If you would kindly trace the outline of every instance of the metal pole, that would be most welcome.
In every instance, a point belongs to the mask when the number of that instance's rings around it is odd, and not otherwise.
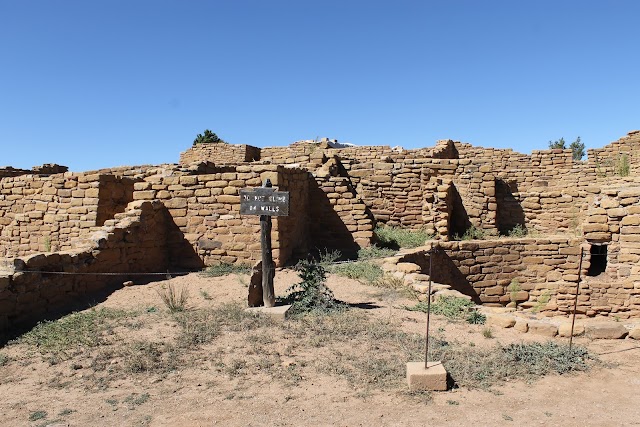
[[[429,252],[430,256],[429,257],[429,275],[427,305],[427,311],[426,334],[425,357],[425,369],[428,369],[429,339],[430,312],[431,300],[432,278],[431,279],[432,273],[432,263],[434,251],[433,245]]]
[[[577,308],[577,304],[580,284],[582,267],[584,249],[581,245],[579,264],[578,269],[578,278],[576,288],[576,293],[574,301],[574,305],[572,317],[571,332],[570,331],[569,350],[573,349],[572,348],[572,342],[574,331],[575,320]]]

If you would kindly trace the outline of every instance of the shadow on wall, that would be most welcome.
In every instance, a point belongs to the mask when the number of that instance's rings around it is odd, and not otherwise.
[[[337,249],[346,257],[355,257],[360,246],[355,242],[351,233],[337,212],[336,212],[327,195],[322,189],[316,180],[310,178],[309,183],[309,228],[311,240],[309,248],[325,248],[329,250]]]
[[[495,182],[495,194],[497,207],[496,218],[496,224],[500,235],[507,235],[517,226],[525,227],[525,214],[519,199],[513,194],[519,192],[516,181],[505,181],[498,178]]]
[[[466,277],[456,266],[454,262],[448,254],[442,248],[436,247],[434,253],[424,252],[420,252],[409,254],[402,258],[403,261],[415,263],[421,267],[421,273],[425,274],[429,274],[430,264],[430,257],[433,256],[433,261],[431,267],[431,278],[433,282],[448,285],[453,289],[471,297],[473,301],[477,304],[481,303],[480,297]]]
[[[168,266],[173,270],[181,271],[185,270],[189,271],[194,270],[199,270],[205,267],[204,261],[200,258],[194,245],[186,239],[184,234],[175,223],[169,212],[165,208],[164,213],[166,217],[166,233],[168,257]]]
[[[447,199],[446,199],[448,215],[448,235],[450,239],[454,239],[457,237],[463,236],[468,229],[471,228],[471,223],[467,212],[463,204],[462,198],[454,184],[451,184],[447,192]]]

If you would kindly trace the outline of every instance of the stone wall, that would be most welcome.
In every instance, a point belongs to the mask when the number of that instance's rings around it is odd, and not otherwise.
[[[219,167],[209,166],[205,173],[177,168],[145,177],[143,181],[134,184],[133,200],[161,200],[167,208],[172,220],[173,231],[169,237],[177,249],[179,241],[188,242],[184,248],[187,252],[194,247],[199,257],[186,256],[179,252],[173,254],[174,264],[191,268],[223,262],[228,263],[249,263],[260,258],[259,216],[240,216],[240,189],[260,187],[268,177],[278,190],[290,192],[290,215],[286,217],[274,217],[272,233],[274,259],[277,265],[283,265],[294,255],[305,254],[308,243],[307,219],[308,189],[308,173],[304,170],[273,165],[252,163],[244,165]]]
[[[454,289],[472,297],[478,303],[503,306],[515,301],[519,307],[549,314],[568,314],[572,311],[578,279],[582,239],[557,236],[548,238],[505,239],[474,241],[446,242],[437,243],[439,250],[434,253],[432,278],[434,282],[450,285]],[[588,316],[616,316],[623,318],[640,316],[640,282],[629,280],[622,282],[587,276],[589,261],[588,247],[584,247],[585,252],[580,275],[583,279],[578,300],[577,313]],[[392,262],[408,262],[420,265],[423,273],[429,274],[429,248],[420,248],[410,253],[396,258]]]
[[[99,200],[99,176],[91,174],[72,174],[68,173],[49,176],[26,175],[1,179],[0,184],[0,256],[9,257],[18,256],[40,251],[48,251],[68,248],[71,239],[76,238],[96,225]]]
[[[115,219],[107,221],[104,226],[81,241],[76,242],[77,246],[72,250],[33,254],[11,260],[12,271],[0,273],[0,324],[7,326],[31,324],[44,318],[52,318],[73,308],[76,304],[96,296],[99,291],[118,288],[125,280],[148,281],[149,277],[128,274],[166,271],[168,264],[166,233],[167,216],[164,206],[158,202],[135,202],[128,205],[126,212],[117,214]],[[104,275],[93,273],[109,273]]]
[[[235,145],[221,142],[219,143],[203,143],[195,145],[181,154],[179,163],[182,165],[189,165],[195,162],[209,161],[216,164],[229,164],[251,162],[260,160],[261,154],[260,148],[248,145]]]

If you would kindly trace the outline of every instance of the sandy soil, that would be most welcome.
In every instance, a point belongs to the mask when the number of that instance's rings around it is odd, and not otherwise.
[[[401,388],[392,392],[371,390],[363,393],[364,386],[329,375],[311,373],[295,382],[275,380],[257,370],[231,379],[217,371],[206,357],[166,375],[144,373],[119,377],[101,387],[82,358],[52,365],[38,353],[30,353],[23,344],[6,346],[0,349],[10,359],[0,370],[0,426],[46,425],[67,426],[134,426],[138,425],[167,426],[415,426],[423,425],[614,426],[640,425],[640,343],[633,340],[592,341],[579,337],[575,342],[585,345],[605,363],[584,374],[546,376],[530,384],[523,381],[511,381],[497,385],[490,391],[459,389],[433,394],[431,400],[409,395]],[[169,283],[190,289],[192,306],[211,306],[227,301],[246,301],[246,278],[233,275],[219,278],[207,278],[196,273],[162,282],[122,288],[97,306],[124,309],[164,309],[156,290]],[[392,292],[362,285],[355,281],[332,276],[327,281],[338,299],[363,306],[368,315],[385,317],[399,322],[406,331],[422,333],[426,315],[399,309],[399,305],[412,302]],[[546,339],[541,337],[507,329],[493,330],[494,340],[483,337],[482,326],[453,323],[435,315],[432,327],[451,339],[483,345]],[[169,339],[176,334],[176,326],[159,315],[157,323],[144,326],[132,333],[151,339]],[[282,270],[276,276],[276,292],[282,295],[287,287],[298,280],[294,271]],[[276,341],[268,345],[281,349],[286,343]],[[291,355],[282,363],[296,363],[296,355]],[[217,345],[235,346],[221,337]],[[214,351],[214,346],[203,346],[202,352]],[[39,419],[36,411],[45,411],[47,415]]]

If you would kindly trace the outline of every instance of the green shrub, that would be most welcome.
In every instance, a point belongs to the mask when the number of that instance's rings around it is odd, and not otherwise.
[[[171,313],[184,311],[188,309],[187,303],[189,298],[189,293],[187,287],[182,287],[179,291],[174,288],[173,284],[169,284],[168,287],[162,286],[162,288],[156,291],[162,300],[165,305]]]
[[[461,237],[459,234],[454,235],[453,240],[461,240],[465,241],[472,240],[481,240],[485,238],[485,233],[484,229],[471,225],[464,233]]]
[[[193,146],[196,146],[197,144],[210,143],[224,143],[226,142],[221,139],[214,133],[210,130],[206,129],[203,136],[203,134],[198,134],[193,143]]]
[[[426,241],[433,237],[423,229],[415,230],[392,226],[377,226],[374,231],[375,236],[381,247],[394,249],[405,248],[412,248],[424,245]]]
[[[393,256],[396,252],[395,250],[387,247],[380,247],[376,245],[370,245],[372,246],[360,248],[356,257],[360,260],[365,260]]]
[[[292,313],[297,314],[315,312],[326,313],[341,309],[344,306],[335,299],[333,293],[325,284],[326,278],[326,272],[323,266],[315,262],[303,260],[296,266],[301,282],[293,285],[287,289],[288,294],[284,299],[292,304]]]
[[[465,319],[467,323],[472,324],[484,324],[486,321],[486,315],[485,315],[474,309],[470,311],[467,315]]]
[[[521,238],[526,237],[528,233],[527,228],[520,224],[516,224],[510,231],[509,229],[508,236],[510,237],[517,238]]]
[[[627,154],[622,154],[619,158],[617,162],[616,169],[617,174],[622,177],[626,177],[630,175],[630,167],[629,158]]]
[[[468,299],[451,296],[442,296],[435,302],[431,304],[431,313],[445,316],[449,319],[454,320],[469,319],[475,304]],[[405,306],[404,308],[410,311],[416,311],[427,312],[428,304],[427,302],[420,302],[412,307]],[[472,320],[480,323],[484,323],[483,321],[479,321],[483,315],[478,313],[479,316],[473,315]]]

